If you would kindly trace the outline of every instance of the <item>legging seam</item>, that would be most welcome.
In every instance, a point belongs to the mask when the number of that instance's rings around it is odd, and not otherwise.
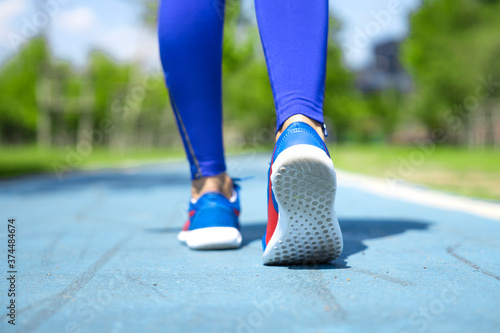
[[[173,107],[174,112],[178,120],[180,131],[184,138],[190,154],[197,170],[198,177],[194,176],[196,177],[194,178],[203,177],[199,163],[195,154],[188,134],[179,111],[178,110],[173,98],[171,94],[170,95],[171,103]]]

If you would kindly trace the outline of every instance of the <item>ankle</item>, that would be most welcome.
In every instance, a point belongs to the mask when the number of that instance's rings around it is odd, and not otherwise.
[[[233,189],[233,183],[230,177],[229,177],[225,172],[215,176],[205,177],[200,178],[192,181],[191,192],[191,196],[195,201],[205,193],[210,192],[218,192],[222,194],[229,199],[232,195]]]
[[[298,114],[299,115],[294,115],[290,117],[286,120],[282,126],[278,131],[276,135],[276,141],[277,141],[282,132],[291,124],[298,121],[303,122],[311,126],[319,134],[323,141],[325,140],[322,124],[306,116]]]

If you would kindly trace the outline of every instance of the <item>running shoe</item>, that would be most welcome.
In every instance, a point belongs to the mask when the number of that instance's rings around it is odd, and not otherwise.
[[[240,213],[239,190],[238,186],[234,185],[232,198],[228,199],[222,194],[217,192],[208,192],[204,194],[196,201],[190,200],[188,213],[189,217],[177,238],[181,242],[186,244],[189,248],[199,250],[209,250],[239,248],[241,246],[242,238],[239,229],[239,224],[238,217]]]
[[[286,128],[279,138],[275,146],[269,171],[268,200],[268,222],[266,232],[262,240],[264,252],[262,261],[267,265],[292,265],[301,264],[305,265],[332,261],[340,256],[343,246],[343,239],[334,207],[336,188],[336,175],[333,164],[326,146],[322,139],[312,127],[302,122],[295,122]]]

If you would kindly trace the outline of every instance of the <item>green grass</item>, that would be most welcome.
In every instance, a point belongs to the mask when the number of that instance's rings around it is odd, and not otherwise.
[[[367,174],[384,178],[393,178],[412,183],[422,184],[432,188],[485,199],[500,200],[500,151],[484,150],[473,150],[445,147],[408,147],[381,145],[338,145],[329,147],[336,167],[349,171]],[[184,154],[182,150],[164,149],[145,150],[137,149],[122,153],[110,151],[106,149],[95,149],[92,153],[71,165],[74,154],[64,149],[39,149],[34,146],[24,146],[22,147],[0,147],[0,177],[4,178],[28,174],[54,172],[54,163],[66,166],[70,165],[72,169],[81,169],[124,165],[140,162],[150,162],[171,159],[184,159]],[[270,151],[270,149],[257,149],[257,151]],[[238,152],[230,149],[229,154]]]
[[[0,146],[0,178],[7,178],[28,174],[47,173],[52,173],[56,171],[55,167],[66,167],[73,170],[100,167],[114,166],[138,162],[150,162],[175,158],[180,159],[184,158],[183,151],[179,150],[165,149],[145,150],[139,149],[127,151],[122,153],[118,152],[111,152],[106,149],[95,149],[89,154],[77,154],[74,149],[68,150],[62,148],[40,149],[35,146],[23,146],[19,147],[7,146]]]
[[[500,151],[446,147],[423,146],[419,147],[406,147],[381,145],[342,145],[331,147],[331,153],[336,167],[350,171],[367,174],[379,177],[397,179],[412,183],[422,184],[432,188],[485,199],[500,200]]]

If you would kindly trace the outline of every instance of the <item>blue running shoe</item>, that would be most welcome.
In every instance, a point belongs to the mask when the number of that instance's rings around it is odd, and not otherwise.
[[[332,261],[340,256],[343,246],[343,240],[334,207],[336,188],[336,174],[327,148],[322,139],[312,127],[302,122],[295,122],[286,128],[279,138],[275,146],[269,171],[268,200],[268,220],[267,229],[262,241],[264,250],[263,261],[265,265],[279,265],[308,264]]]
[[[238,186],[234,185],[232,198],[228,199],[222,194],[217,192],[208,192],[204,194],[196,201],[191,200],[189,204],[189,217],[182,230],[178,235],[178,240],[185,244],[192,249],[201,250],[228,249],[241,247],[242,237],[239,230],[239,224],[238,217],[240,213],[239,190]]]

